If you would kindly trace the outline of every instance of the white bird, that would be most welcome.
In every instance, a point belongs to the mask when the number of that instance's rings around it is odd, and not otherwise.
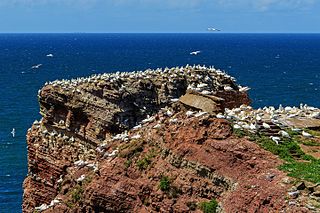
[[[220,119],[225,119],[225,116],[222,114],[220,113],[215,116]]]
[[[216,28],[209,27],[208,29],[207,27],[207,31],[222,31],[220,29],[216,29]]]
[[[193,51],[195,52],[191,52],[190,55],[197,55],[201,53],[201,51]]]
[[[169,110],[167,110],[166,115],[170,117],[173,115],[173,112]]]
[[[250,125],[250,129],[252,130],[256,130],[257,129],[256,126],[257,125],[251,124]]]
[[[292,131],[296,132],[300,132],[303,131],[299,128],[291,128]]]
[[[46,57],[53,57],[53,54],[49,53],[51,54],[47,54]]]
[[[224,86],[224,90],[226,91],[230,91],[234,89],[233,88],[229,86]]]
[[[264,122],[263,122],[262,126],[266,129],[270,129],[271,128],[270,125]]]
[[[278,145],[280,141],[280,138],[275,136],[270,136],[271,139]]]
[[[242,87],[240,88],[239,89],[240,92],[245,92],[251,89],[248,87]]]
[[[136,135],[131,136],[131,139],[137,139],[141,138],[141,135],[138,134]]]
[[[261,121],[262,119],[260,115],[256,115],[256,119],[257,121]]]
[[[236,129],[241,129],[241,126],[237,124],[234,124],[233,128]]]
[[[212,94],[212,92],[205,90],[201,91],[201,94],[204,95],[208,95]]]
[[[286,131],[282,130],[277,133],[279,134],[283,137],[290,138],[290,136]]]
[[[13,128],[11,132],[13,138],[14,136],[15,138],[15,128]]]
[[[195,114],[195,117],[200,117],[208,113],[206,112],[199,112]]]
[[[186,112],[187,117],[191,117],[194,113],[195,112],[189,111]]]
[[[161,128],[161,124],[157,124],[152,128],[157,129]]]
[[[78,179],[76,179],[77,182],[81,182],[85,179],[85,175],[81,175]]]
[[[312,135],[304,131],[302,131],[302,135],[305,137],[312,138],[310,137],[314,137]]]
[[[41,67],[42,65],[43,64],[38,64],[31,67],[33,69],[37,69]]]

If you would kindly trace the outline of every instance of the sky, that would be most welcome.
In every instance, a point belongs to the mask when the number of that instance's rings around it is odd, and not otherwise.
[[[74,32],[99,33],[152,33],[157,32],[200,33],[205,32],[208,27],[218,28],[227,33],[320,33],[320,0],[0,0],[0,33],[70,33]]]

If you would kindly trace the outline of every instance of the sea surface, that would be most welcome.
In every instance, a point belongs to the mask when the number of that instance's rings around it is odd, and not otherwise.
[[[213,65],[217,68],[222,69],[238,79],[238,83],[251,87],[250,93],[254,107],[261,107],[267,105],[298,105],[303,102],[320,108],[320,34],[227,34],[214,33],[210,34],[0,34],[0,212],[21,212],[22,194],[22,184],[27,172],[26,132],[34,120],[40,118],[37,100],[37,92],[46,81],[70,78],[105,72],[142,70],[149,68],[180,66],[191,64]],[[188,53],[198,50],[202,52],[198,56],[193,56]],[[17,135],[13,138],[10,132],[14,127]],[[30,68],[36,64],[43,64],[37,69]],[[53,57],[47,57],[48,54],[53,54]]]

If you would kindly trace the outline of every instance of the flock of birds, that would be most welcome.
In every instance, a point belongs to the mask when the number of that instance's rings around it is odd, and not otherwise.
[[[131,80],[137,81],[145,79],[150,79],[161,78],[170,83],[174,83],[175,80],[181,78],[186,78],[189,84],[188,89],[196,91],[206,95],[213,94],[214,92],[222,89],[227,91],[238,90],[241,92],[246,92],[251,88],[236,85],[236,79],[223,71],[210,66],[209,67],[198,65],[187,65],[184,67],[163,68],[158,68],[154,70],[148,69],[144,71],[122,72],[96,74],[85,78],[83,77],[69,80],[63,79],[45,83],[45,86],[50,85],[54,87],[61,87],[63,90],[80,93],[82,88],[87,86],[90,85],[98,87],[106,82],[117,84],[120,79],[124,82]],[[120,90],[125,86],[123,82]],[[40,96],[40,89],[38,93]]]
[[[238,108],[230,109],[225,109],[224,113],[217,114],[217,118],[222,118],[227,119],[232,121],[234,129],[238,129],[247,131],[255,133],[263,129],[267,130],[271,129],[273,125],[282,130],[278,131],[278,135],[273,135],[269,137],[277,144],[281,141],[281,137],[288,138],[290,137],[289,133],[284,130],[291,129],[291,131],[298,132],[303,136],[309,138],[314,136],[300,128],[297,128],[288,124],[285,120],[294,118],[302,120],[315,119],[320,119],[320,109],[318,108],[309,106],[301,103],[299,107],[289,107],[291,106],[284,107],[280,104],[278,108],[273,107],[273,106],[254,109],[250,106],[243,105]]]
[[[223,71],[215,68],[198,65],[181,67],[165,68],[163,69],[159,68],[154,70],[148,69],[144,71],[123,72],[96,74],[86,78],[79,78],[68,80],[63,79],[45,83],[45,85],[50,85],[54,87],[60,87],[64,90],[81,93],[81,89],[89,85],[87,84],[98,86],[102,83],[106,82],[117,83],[119,79],[125,80],[126,79],[138,80],[143,79],[153,79],[157,76],[161,76],[171,82],[180,77],[186,77],[188,80],[188,90],[195,91],[204,95],[214,95],[215,92],[221,90],[229,91],[236,90],[240,92],[247,92],[250,88],[241,86],[236,84],[236,79],[232,77]],[[282,121],[288,118],[320,118],[320,110],[317,108],[304,105],[300,105],[300,107],[283,107],[280,105],[278,109],[271,107],[266,107],[257,109],[253,109],[249,106],[243,106],[230,110],[226,108],[225,112],[217,115],[218,118],[225,118],[233,121],[235,129],[241,129],[255,132],[259,130],[259,128],[269,129],[271,128],[268,122],[281,127],[284,125]],[[300,131],[303,136],[307,137],[311,137],[308,132],[293,128],[294,131]],[[286,137],[287,134],[284,130],[279,132],[279,136]],[[176,98],[171,98],[172,103],[179,100]],[[278,138],[272,138],[278,143],[281,140]],[[227,78],[230,83],[225,83]]]

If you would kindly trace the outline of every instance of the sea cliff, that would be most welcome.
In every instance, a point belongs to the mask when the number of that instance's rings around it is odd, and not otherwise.
[[[46,84],[39,92],[40,113],[43,119],[34,122],[27,134],[28,156],[28,175],[24,182],[23,212],[201,212],[211,208],[219,212],[303,212],[316,211],[316,203],[311,203],[309,195],[317,191],[317,186],[305,181],[303,189],[296,189],[296,181],[279,168],[285,162],[271,150],[264,147],[260,139],[267,136],[275,146],[285,140],[286,128],[295,126],[294,121],[286,119],[274,121],[272,116],[283,109],[263,109],[256,111],[250,107],[250,100],[247,93],[248,88],[238,85],[235,79],[224,72],[213,67],[187,66],[126,73],[122,72],[98,75],[78,79],[54,81]],[[317,126],[316,109],[306,109],[298,118],[305,117]],[[241,112],[246,112],[245,119],[240,119]]]

